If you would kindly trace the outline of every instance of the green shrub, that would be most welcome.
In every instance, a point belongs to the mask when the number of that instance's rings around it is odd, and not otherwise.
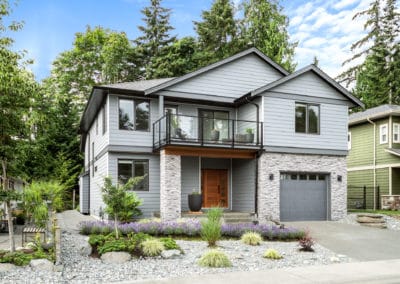
[[[93,234],[89,236],[89,241],[88,239],[89,244],[93,247],[97,247],[98,246],[103,245],[106,240],[106,237],[103,235],[93,235]]]
[[[1,258],[0,259],[0,263],[10,263],[14,264],[18,266],[23,266],[28,265],[33,258],[33,255],[31,254],[24,254],[26,253],[16,251],[16,252],[11,253],[7,253]]]
[[[264,253],[263,257],[265,258],[272,259],[280,259],[284,258],[282,256],[277,250],[273,249],[269,249]]]
[[[165,250],[163,243],[160,240],[156,239],[150,239],[146,240],[141,243],[141,248],[144,256],[157,256],[161,254],[161,252]]]
[[[220,222],[223,214],[223,210],[221,208],[215,207],[217,208],[212,208],[208,210],[207,214],[207,218],[209,221],[213,221]]]
[[[99,246],[98,247],[98,251],[100,255],[101,255],[108,252],[119,251],[126,251],[127,249],[126,243],[125,240],[110,240],[112,241],[107,241],[103,244]]]
[[[221,231],[221,220],[223,212],[222,209],[218,208],[211,208],[207,213],[207,220],[202,221],[201,226],[201,232],[200,232],[202,239],[208,242],[208,246],[211,247],[216,246],[216,242],[220,239],[222,234]]]
[[[210,250],[203,255],[198,262],[200,266],[209,267],[230,267],[232,266],[231,262],[226,255],[222,252],[218,250]]]
[[[167,238],[162,238],[158,239],[163,243],[165,249],[168,250],[181,250],[181,249],[174,239],[173,239],[169,237],[165,237]]]
[[[241,240],[244,244],[255,246],[256,245],[260,245],[262,242],[262,238],[260,234],[255,232],[247,232],[242,235]]]

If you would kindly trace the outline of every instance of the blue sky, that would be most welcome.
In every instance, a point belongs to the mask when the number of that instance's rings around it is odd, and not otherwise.
[[[13,34],[16,50],[28,50],[28,58],[33,59],[35,63],[30,67],[39,81],[49,75],[52,62],[60,52],[71,48],[75,33],[84,31],[87,25],[94,26],[102,26],[113,30],[126,32],[129,38],[133,39],[138,36],[137,26],[142,24],[140,9],[148,4],[148,0],[20,0],[18,6],[14,8],[11,19],[16,20],[24,20],[25,24],[23,30]],[[354,21],[350,20],[356,12],[369,6],[369,0],[322,0],[298,1],[282,0],[281,4],[290,21],[289,32],[292,40],[298,42],[295,59],[298,63],[298,68],[311,63],[315,54],[320,59],[320,67],[331,76],[335,76],[342,70],[341,63],[351,55],[349,51],[350,45],[363,35],[363,20]],[[212,0],[164,0],[163,5],[173,10],[171,24],[177,29],[173,32],[180,37],[194,34],[192,21],[200,19],[201,11],[210,8]],[[234,0],[235,5],[239,4],[241,0]]]

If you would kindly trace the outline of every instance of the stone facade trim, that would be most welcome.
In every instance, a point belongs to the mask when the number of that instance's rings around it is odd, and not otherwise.
[[[169,155],[165,154],[165,150],[161,150],[160,153],[160,216],[163,221],[172,221],[177,219],[181,217],[181,156],[177,155]]]
[[[273,220],[280,220],[280,173],[285,172],[307,172],[324,173],[329,174],[329,181],[328,185],[330,200],[328,203],[328,210],[331,209],[327,216],[331,220],[337,220],[346,216],[347,212],[347,165],[345,156],[334,156],[320,155],[298,154],[274,153],[265,152],[259,157],[258,164],[258,218],[261,223]],[[271,180],[268,178],[271,174],[275,177]],[[340,182],[337,177],[340,175],[343,178]]]

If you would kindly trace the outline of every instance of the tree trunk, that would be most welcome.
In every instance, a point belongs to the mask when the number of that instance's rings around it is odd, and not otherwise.
[[[10,252],[14,252],[15,251],[15,247],[14,230],[12,216],[11,207],[11,203],[10,199],[5,201],[8,226],[9,233],[10,247]],[[2,162],[2,166],[3,186],[3,190],[5,191],[9,190],[8,188],[7,169],[7,162],[3,158]]]
[[[114,226],[116,235],[116,239],[119,239],[118,225],[117,221],[118,222],[116,214],[115,213],[114,222]]]

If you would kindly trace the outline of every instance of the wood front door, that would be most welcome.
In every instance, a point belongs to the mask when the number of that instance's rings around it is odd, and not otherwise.
[[[214,207],[224,207],[224,208],[228,207],[228,171],[226,170],[206,169],[202,169],[202,185],[203,203],[203,207],[207,208]]]

